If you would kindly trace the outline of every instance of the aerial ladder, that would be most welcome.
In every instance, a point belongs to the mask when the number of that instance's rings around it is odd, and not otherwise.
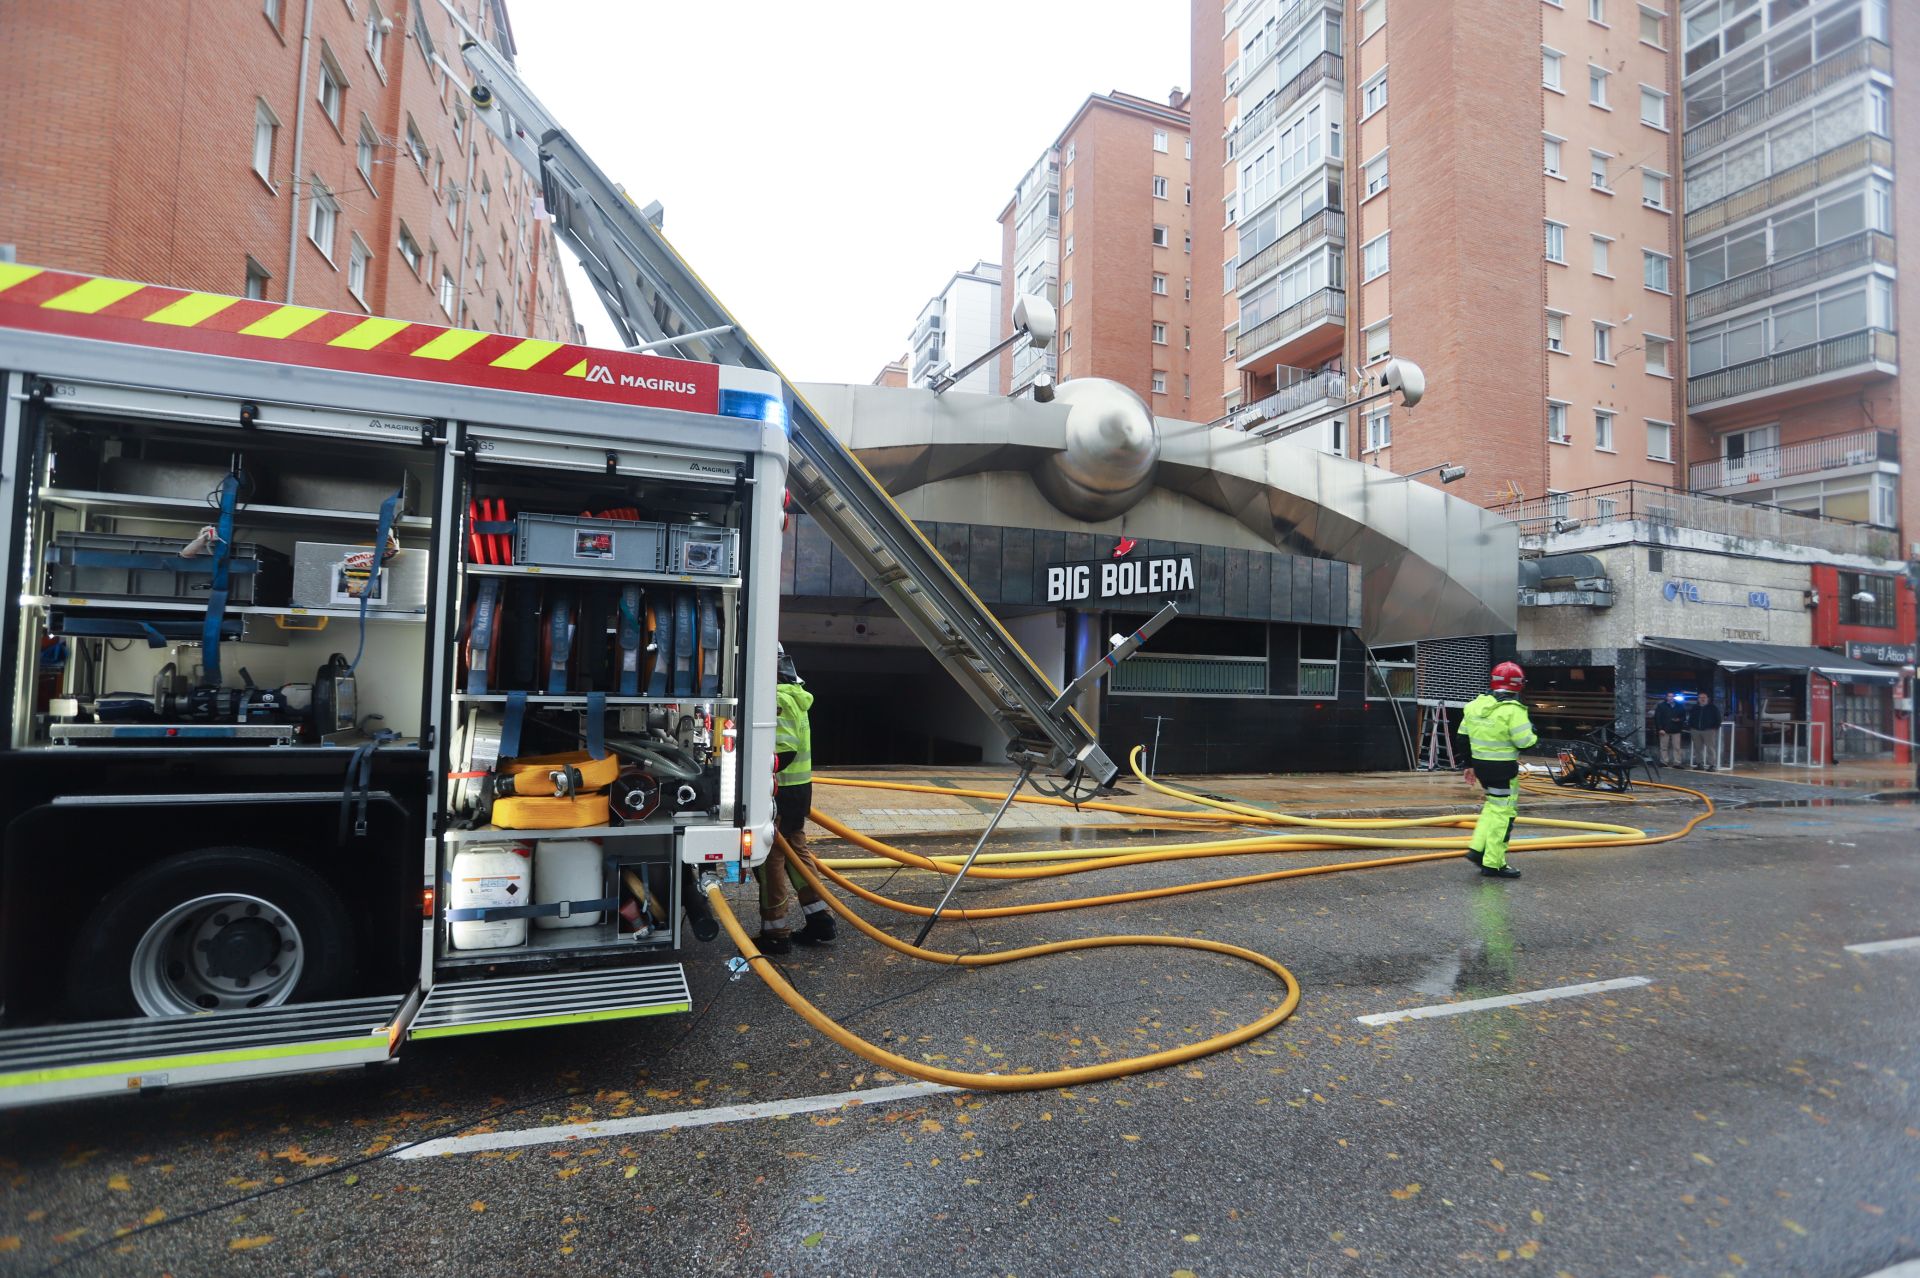
[[[985,606],[665,239],[659,205],[642,210],[606,175],[528,89],[511,63],[443,0],[465,37],[462,50],[478,115],[528,172],[539,174],[553,230],[574,250],[626,345],[711,362],[767,370],[783,377],[790,408],[790,493],[1008,740],[1008,757],[1024,770],[1050,774],[1079,791],[1110,783],[1119,769],[1100,747],[1095,734]]]

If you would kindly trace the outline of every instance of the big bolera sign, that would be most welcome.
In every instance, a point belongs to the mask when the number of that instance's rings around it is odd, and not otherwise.
[[[1188,594],[1197,588],[1193,555],[1180,555],[1151,558],[1073,562],[1046,566],[1046,601],[1050,603],[1096,603],[1137,597]]]

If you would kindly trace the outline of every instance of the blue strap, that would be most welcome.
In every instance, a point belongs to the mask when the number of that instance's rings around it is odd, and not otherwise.
[[[500,759],[510,759],[518,757],[520,750],[520,740],[528,704],[528,694],[524,691],[508,692],[503,716],[499,752]]]
[[[466,690],[467,694],[485,694],[488,690],[488,679],[499,623],[501,583],[500,578],[486,577],[478,581],[468,644],[469,667],[467,673]]]
[[[447,910],[444,915],[449,922],[482,922],[522,918],[567,917],[573,914],[593,912],[610,912],[618,909],[618,898],[597,899],[508,906],[473,907]]]
[[[573,621],[571,596],[556,592],[549,602],[548,632],[549,650],[546,690],[549,695],[559,695],[567,692],[567,667],[571,654],[571,636]]]
[[[221,685],[220,648],[225,610],[229,595],[231,567],[231,545],[237,496],[241,482],[238,473],[229,473],[221,483],[210,592],[201,635],[205,684],[217,687]]]
[[[364,654],[368,608],[371,600],[377,592],[380,575],[393,523],[399,504],[404,498],[404,483],[402,488],[383,501],[379,513],[376,537],[367,580],[362,592],[358,617],[358,643],[355,656],[347,669],[349,674],[355,672]]]
[[[607,755],[604,738],[606,694],[603,690],[587,693],[586,701],[587,720],[586,747],[590,757],[595,760],[604,759]]]
[[[635,696],[639,694],[639,659],[643,636],[643,622],[639,613],[641,593],[639,586],[629,585],[623,588],[619,600],[618,642],[621,655],[621,668],[619,676],[619,694],[623,696]]]
[[[150,648],[159,648],[167,646],[168,637],[155,623],[133,619],[125,620],[115,619],[66,617],[60,624],[60,633],[75,637],[126,638],[143,638]],[[186,638],[191,634],[191,621],[176,624],[184,632],[177,637]]]

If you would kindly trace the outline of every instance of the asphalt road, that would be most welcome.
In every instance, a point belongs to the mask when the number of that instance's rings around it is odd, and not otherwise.
[[[1192,1065],[1084,1088],[1015,1095],[949,1093],[764,1119],[410,1160],[378,1156],[433,1136],[735,1106],[901,1084],[810,1031],[753,978],[729,980],[719,944],[691,953],[697,1015],[418,1045],[393,1067],[0,1115],[0,1272],[114,1274],[663,1274],[1105,1275],[1782,1274],[1854,1278],[1920,1255],[1920,947],[1851,953],[1848,944],[1920,936],[1920,808],[1868,803],[1733,810],[1678,845],[1527,853],[1519,883],[1484,881],[1460,861],[1309,878],[1125,907],[941,927],[935,941],[955,950],[1129,931],[1203,935],[1275,954],[1307,990],[1294,1019],[1261,1040]],[[985,1071],[1086,1062],[1191,1040],[1259,1015],[1279,996],[1272,978],[1242,963],[1165,951],[1105,950],[966,972],[903,960],[845,931],[830,953],[798,953],[783,965],[803,991],[857,1032],[942,1065]],[[1016,902],[1214,876],[1219,863],[1152,867],[1055,884],[970,886],[970,902]],[[1373,1027],[1362,1015],[1632,976],[1647,985]],[[934,885],[902,874],[888,890],[926,901]],[[1644,823],[1670,828],[1681,810],[1664,806]]]

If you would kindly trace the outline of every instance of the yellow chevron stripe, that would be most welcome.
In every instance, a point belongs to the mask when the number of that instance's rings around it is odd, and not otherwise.
[[[527,339],[491,362],[493,367],[521,370],[530,368],[560,348],[563,344],[539,339]]]
[[[42,268],[7,262],[0,262],[0,292],[42,273]]]
[[[411,326],[409,321],[378,317],[365,320],[330,341],[328,345],[359,350],[369,350],[378,346],[391,337]]]
[[[588,367],[587,361],[583,359],[567,371],[564,375],[570,377],[583,378],[587,375]]]
[[[454,359],[484,339],[488,334],[470,330],[448,329],[412,353],[414,356],[444,361]]]
[[[42,308],[85,314],[93,314],[148,286],[141,283],[110,279],[92,279],[43,303]]]
[[[237,299],[216,294],[196,293],[181,298],[145,317],[146,322],[193,327],[233,305]]]
[[[280,339],[290,336],[328,313],[324,310],[294,306],[282,306],[239,331],[242,335],[257,336]]]

